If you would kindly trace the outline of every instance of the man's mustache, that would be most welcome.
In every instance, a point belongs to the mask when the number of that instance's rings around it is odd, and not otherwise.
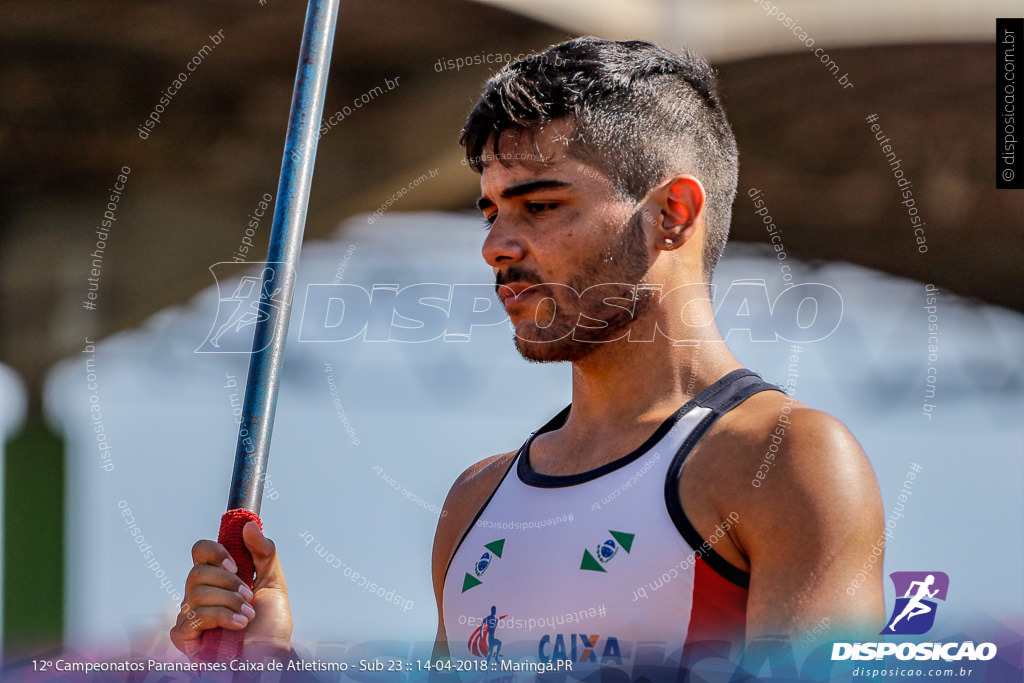
[[[498,272],[496,275],[495,290],[496,294],[499,293],[500,288],[512,282],[520,282],[535,285],[544,284],[539,275],[519,266],[511,266],[506,269]]]

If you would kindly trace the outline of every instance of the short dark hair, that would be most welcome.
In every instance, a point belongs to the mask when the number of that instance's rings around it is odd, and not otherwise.
[[[599,169],[608,176],[618,193],[638,201],[669,174],[688,173],[698,178],[706,188],[705,220],[707,233],[703,256],[703,275],[708,281],[726,244],[737,185],[738,157],[736,143],[717,90],[716,74],[706,61],[688,51],[678,54],[644,40],[609,41],[587,36],[565,42],[505,66],[487,82],[484,92],[469,115],[460,137],[469,164],[477,173],[482,173],[484,147],[492,139],[494,156],[500,160],[498,146],[501,133],[511,128],[532,132],[557,119],[566,118],[575,128],[566,151],[572,156]]]

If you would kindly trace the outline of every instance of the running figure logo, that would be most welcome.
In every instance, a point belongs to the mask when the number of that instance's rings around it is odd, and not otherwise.
[[[895,572],[890,575],[895,587],[897,597],[889,623],[882,631],[881,635],[897,634],[902,635],[921,635],[931,629],[934,623],[937,604],[934,600],[946,600],[949,583],[949,576],[942,572]]]
[[[493,657],[495,662],[500,655],[501,643],[495,635],[499,622],[509,615],[496,616],[496,606],[491,606],[490,614],[484,617],[481,625],[471,635],[468,642],[468,646],[471,653],[476,656],[483,657],[489,662]]]
[[[218,287],[218,308],[212,327],[203,343],[196,349],[196,353],[253,353],[253,334],[256,323],[268,317],[267,308],[280,308],[284,305],[280,297],[281,289],[278,284],[284,274],[285,263],[245,263],[240,266],[262,265],[262,271],[257,275],[243,271],[239,278],[239,264],[234,262],[222,262],[210,267]],[[261,294],[265,294],[266,301],[261,301]]]

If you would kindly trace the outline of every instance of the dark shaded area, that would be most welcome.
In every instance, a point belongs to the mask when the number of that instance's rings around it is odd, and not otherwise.
[[[1024,260],[1024,193],[995,189],[995,47],[969,44],[900,46],[828,51],[855,87],[845,88],[809,51],[721,65],[720,71],[727,104],[741,148],[740,194],[734,208],[733,239],[762,242],[769,236],[745,191],[759,187],[789,255],[811,260],[843,260],[936,285],[943,290],[1024,311],[1019,264]],[[894,173],[865,117],[873,114],[891,144],[922,219],[927,252],[920,254],[910,217]]]
[[[62,640],[64,586],[63,582],[64,560],[64,469],[63,442],[37,413],[29,416],[22,430],[6,444],[6,466],[4,486],[3,574],[4,662],[57,646]]]

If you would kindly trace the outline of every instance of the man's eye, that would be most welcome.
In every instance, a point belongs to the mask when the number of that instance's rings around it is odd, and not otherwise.
[[[534,214],[541,213],[553,209],[557,207],[557,203],[551,202],[527,202],[526,207],[528,212]]]
[[[485,230],[489,230],[492,226],[497,217],[496,213],[491,216],[484,216],[482,225],[480,226]]]

